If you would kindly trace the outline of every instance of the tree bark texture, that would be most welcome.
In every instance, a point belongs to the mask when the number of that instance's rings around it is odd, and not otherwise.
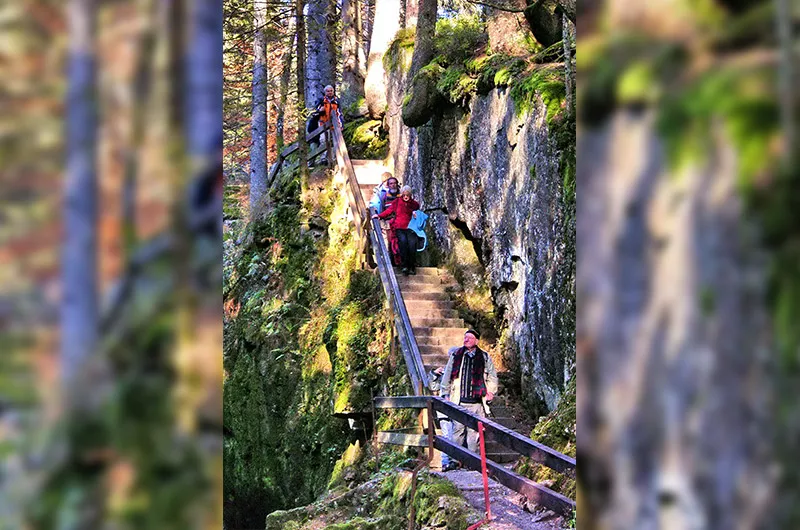
[[[402,113],[403,122],[406,126],[413,127],[419,126],[427,122],[432,113],[436,98],[435,84],[433,79],[425,75],[418,75],[421,69],[434,58],[434,39],[437,11],[437,0],[420,0],[419,7],[419,15],[415,39],[415,43],[409,75],[411,82],[407,92],[410,97],[403,106]]]
[[[360,63],[360,37],[358,29],[360,4],[358,0],[342,0],[342,23],[343,27],[342,44],[342,58],[343,62],[342,83],[340,89],[341,102],[343,109],[350,109],[360,99],[364,97],[364,78]],[[355,108],[353,114],[360,114]]]
[[[305,66],[306,78],[304,95],[307,108],[312,106],[322,96],[324,87],[329,84],[336,86],[336,62],[334,52],[332,28],[332,4],[330,0],[309,0],[306,20],[308,40],[308,52]]]
[[[61,307],[61,373],[65,387],[68,391],[95,349],[98,337],[97,228],[98,188],[96,162],[97,124],[96,63],[94,46],[96,29],[95,6],[93,0],[71,0],[67,6],[70,41],[66,113],[67,143],[66,151],[67,161],[64,201],[64,224],[65,230],[62,259],[63,297]]]
[[[305,28],[303,13],[305,0],[296,0],[297,57],[297,89],[298,99],[297,126],[297,139],[299,147],[299,165],[301,178],[306,178],[308,174],[308,169],[307,165],[308,157],[308,144],[305,140],[305,116],[303,103],[300,99],[300,94],[305,94],[305,55],[306,51]]]
[[[285,116],[285,112],[288,99],[289,86],[291,80],[292,66],[293,50],[296,45],[296,36],[291,39],[289,44],[286,48],[282,62],[283,66],[280,83],[280,101],[277,107],[276,126],[276,140],[279,153],[285,144],[284,132]]]
[[[266,32],[267,16],[267,5],[266,0],[254,0],[253,7],[255,31],[253,44],[254,60],[252,76],[252,107],[251,130],[250,165],[250,212],[251,218],[256,218],[267,190],[267,128],[268,124],[267,109],[268,87],[267,44]]]
[[[370,116],[376,119],[383,115],[387,106],[385,73],[382,59],[390,44],[400,27],[399,19],[400,7],[400,0],[376,0],[375,13],[368,59],[367,76],[365,82],[365,96]]]

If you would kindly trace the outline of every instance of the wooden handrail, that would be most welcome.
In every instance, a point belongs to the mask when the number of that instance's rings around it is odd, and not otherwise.
[[[573,479],[576,479],[576,463],[575,459],[513,431],[485,417],[480,417],[453,403],[438,397],[430,396],[403,396],[399,397],[374,397],[374,406],[381,409],[404,408],[425,409],[432,405],[433,409],[444,414],[452,421],[456,421],[476,431],[479,421],[496,441],[514,451]],[[511,471],[496,463],[489,460],[487,466],[493,479],[515,491],[524,495],[531,501],[546,507],[559,514],[569,516],[577,505],[574,501],[564,496]],[[433,443],[435,448],[460,461],[465,467],[475,470],[481,470],[481,459],[479,455],[455,444],[445,438],[433,435]],[[379,433],[378,438],[380,442],[421,447],[430,442],[430,437],[423,434]]]
[[[430,392],[428,380],[420,352],[414,334],[410,319],[404,302],[378,219],[370,219],[375,210],[366,208],[346,146],[340,125],[337,119],[333,119],[333,141],[338,165],[347,181],[350,203],[355,220],[357,235],[363,240],[364,232],[366,231],[374,253],[377,266],[386,294],[394,313],[398,335],[415,394],[420,396]]]

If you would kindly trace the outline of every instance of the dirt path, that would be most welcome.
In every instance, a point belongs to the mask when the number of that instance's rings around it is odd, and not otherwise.
[[[493,520],[480,528],[488,530],[559,530],[567,528],[567,523],[563,518],[548,510],[534,508],[535,514],[523,509],[524,497],[489,478],[490,506]],[[485,513],[485,507],[483,485],[481,474],[477,471],[457,470],[445,473],[433,472],[433,474],[441,476],[449,480],[456,486],[471,505],[481,513]]]

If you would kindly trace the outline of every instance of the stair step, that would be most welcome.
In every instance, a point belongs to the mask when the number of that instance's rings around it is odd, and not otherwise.
[[[416,308],[412,309],[407,307],[407,311],[411,320],[423,318],[426,319],[458,319],[458,312],[454,310],[430,309],[422,309]]]
[[[407,309],[409,312],[415,309],[422,309],[426,310],[430,309],[453,310],[453,302],[448,300],[405,300]]]
[[[453,347],[457,347],[463,345],[463,334],[458,334],[451,336],[437,336],[418,334],[415,330],[415,337],[418,343],[427,345],[441,347],[447,350]]]
[[[395,272],[400,289],[403,290],[405,286],[412,285],[420,285],[420,284],[441,286],[441,282],[438,276],[419,274],[411,276],[406,276],[399,272]],[[440,289],[443,293],[443,289]]]
[[[405,299],[406,293],[435,293],[440,295],[447,296],[447,294],[439,285],[429,282],[410,283],[401,281],[402,276],[398,278],[398,284]]]
[[[427,353],[423,353],[420,351],[423,362],[423,365],[430,365],[436,367],[445,366],[448,360],[448,356],[445,354],[435,353],[431,354]]]
[[[447,357],[449,349],[445,346],[437,346],[423,345],[418,343],[418,349],[422,355],[435,355]]]
[[[443,340],[452,340],[457,339],[456,345],[463,345],[464,334],[467,329],[465,326],[459,326],[455,327],[443,326],[412,325],[415,335],[418,339],[421,337],[426,337],[426,341],[430,342],[431,338],[435,338]]]
[[[418,291],[416,290],[403,292],[403,298],[406,303],[418,301],[434,301],[449,302],[452,307],[452,302],[449,296],[445,293],[438,290],[431,289],[427,291]]]
[[[430,276],[434,277],[439,278],[439,272],[438,268],[432,267],[416,267],[416,276],[412,277],[415,278],[421,276]],[[395,273],[397,275],[401,275],[401,267],[394,267]]]
[[[465,325],[463,320],[455,318],[415,318],[411,317],[411,323],[413,328],[420,327],[459,327],[465,329]]]

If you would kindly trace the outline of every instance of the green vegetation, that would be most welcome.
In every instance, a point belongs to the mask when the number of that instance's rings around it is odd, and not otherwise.
[[[572,457],[576,457],[576,382],[574,370],[572,376],[556,409],[548,415],[540,419],[531,434],[531,438],[560,452]],[[576,481],[549,468],[524,457],[517,463],[515,468],[517,472],[562,494],[574,499],[576,494]]]
[[[358,250],[346,213],[346,198],[331,186],[330,174],[315,173],[304,183],[289,168],[282,177],[281,185],[271,196],[275,206],[261,219],[246,226],[238,236],[244,243],[225,256],[224,418],[225,426],[225,518],[235,527],[259,527],[268,512],[312,502],[328,485],[340,456],[352,437],[345,421],[332,413],[360,410],[368,405],[372,388],[402,381],[400,363],[389,359],[390,322],[383,308],[382,290],[375,274],[358,269]],[[328,231],[315,235],[308,221],[323,218]]]
[[[436,56],[431,62],[423,67],[417,75],[430,77],[440,96],[451,103],[466,107],[474,94],[486,94],[494,87],[509,87],[511,96],[516,105],[516,112],[521,115],[531,111],[538,95],[547,109],[547,120],[551,123],[563,108],[565,95],[563,67],[560,63],[535,64],[537,59],[553,53],[551,49],[541,51],[541,46],[536,46],[538,53],[533,56],[516,57],[500,53],[491,53],[486,48],[487,38],[484,24],[477,15],[464,15],[453,18],[438,20],[434,43]],[[413,47],[413,32],[405,30],[399,32],[385,58],[386,71],[407,72]],[[408,63],[403,63],[403,57],[408,59]],[[403,106],[409,103],[405,100]]]
[[[383,63],[384,67],[387,72],[395,72],[397,71],[405,73],[409,70],[413,53],[415,37],[415,28],[405,28],[398,31],[383,57]]]
[[[354,159],[369,159],[382,160],[388,156],[389,148],[388,132],[383,129],[381,120],[372,120],[368,118],[361,118],[344,124],[343,133],[350,157]]]

